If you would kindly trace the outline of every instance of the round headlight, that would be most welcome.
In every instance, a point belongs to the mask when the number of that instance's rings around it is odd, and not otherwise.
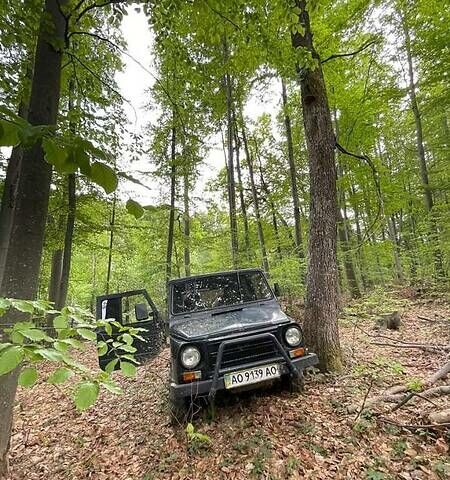
[[[181,357],[181,362],[184,367],[188,369],[192,369],[196,367],[200,362],[201,356],[200,351],[196,347],[192,346],[188,346],[182,350]]]
[[[300,329],[297,327],[290,327],[286,329],[285,334],[285,339],[288,345],[292,347],[298,346],[301,342],[302,338],[302,334]]]

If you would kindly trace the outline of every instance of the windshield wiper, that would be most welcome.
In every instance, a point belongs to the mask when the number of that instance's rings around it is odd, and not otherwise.
[[[212,312],[211,316],[214,316],[223,314],[232,312],[239,311],[243,310],[244,307],[234,307],[232,308],[215,312]]]

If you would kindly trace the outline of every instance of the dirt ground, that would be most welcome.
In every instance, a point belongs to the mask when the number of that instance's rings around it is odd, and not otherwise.
[[[305,393],[295,395],[274,389],[240,397],[225,398],[218,407],[214,420],[210,421],[205,408],[193,421],[195,431],[208,436],[189,440],[183,427],[174,428],[169,425],[167,404],[168,352],[166,348],[156,359],[139,368],[137,378],[127,379],[115,373],[126,394],[119,396],[103,392],[97,405],[83,413],[78,413],[67,395],[69,386],[59,389],[40,382],[31,389],[19,389],[11,450],[11,479],[38,480],[112,479],[129,480],[176,479],[370,479],[450,479],[449,432],[444,429],[406,429],[387,422],[408,425],[426,424],[428,411],[450,408],[449,396],[426,401],[418,397],[392,413],[393,404],[381,404],[359,414],[365,398],[369,398],[396,384],[417,385],[445,363],[448,354],[372,344],[389,340],[367,336],[380,333],[405,341],[449,345],[450,335],[448,323],[450,308],[443,300],[384,298],[379,296],[350,306],[343,313],[340,326],[342,345],[346,360],[345,370],[340,376],[327,376],[317,373],[308,375]],[[402,325],[399,331],[374,330],[374,320],[380,311],[387,308],[387,302],[402,312]],[[84,361],[96,365],[94,349],[84,352]],[[51,365],[43,365],[42,371],[51,371]],[[356,406],[356,412],[349,413],[350,406]]]

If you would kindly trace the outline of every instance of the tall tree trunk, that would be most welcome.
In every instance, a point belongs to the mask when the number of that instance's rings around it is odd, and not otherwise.
[[[308,153],[310,186],[309,260],[308,264],[304,332],[307,345],[319,355],[319,367],[325,371],[342,369],[342,357],[340,345],[337,317],[338,312],[336,239],[337,215],[336,167],[334,154],[335,140],[324,79],[319,57],[314,48],[309,16],[305,0],[296,0],[295,5],[300,8],[299,22],[303,35],[298,32],[292,35],[292,44],[294,48],[306,48],[318,63],[314,69],[303,69],[299,71],[302,101],[302,108]]]
[[[240,200],[244,229],[244,237],[246,253],[248,260],[252,259],[251,251],[247,210],[245,201],[243,184],[242,179],[242,175],[240,161],[240,142],[238,134],[238,129],[236,119],[235,112],[233,109],[233,127],[235,147],[236,161],[236,170],[238,178],[238,188]]]
[[[269,274],[269,266],[266,247],[263,229],[262,226],[258,196],[254,177],[253,160],[250,152],[244,124],[242,112],[241,113],[242,132],[242,136],[244,147],[249,173],[252,195],[253,204],[254,208],[257,226],[258,238],[262,259],[263,268],[266,273]]]
[[[337,218],[338,222],[337,226],[339,239],[343,255],[343,261],[349,290],[352,298],[359,298],[361,294],[358,283],[352,256],[352,252],[346,210],[346,200],[344,191],[339,191],[339,201],[337,207]],[[335,131],[336,142],[339,142],[339,127],[336,109],[334,107],[333,112]],[[343,169],[341,165],[338,165],[337,170],[338,178],[343,178]],[[344,218],[342,215],[341,208],[344,208]]]
[[[66,227],[64,241],[63,259],[62,264],[60,285],[58,299],[56,303],[56,309],[60,310],[66,305],[70,274],[72,254],[73,238],[76,215],[76,175],[73,173],[67,176],[68,190],[68,207],[66,223]]]
[[[51,166],[45,161],[41,141],[24,151],[19,170],[17,191],[8,251],[4,265],[0,296],[27,299],[34,298],[37,291],[51,180]],[[67,0],[46,0],[37,41],[29,108],[28,121],[33,125],[56,125],[60,93],[60,85],[62,50],[54,46],[64,42],[65,22],[60,10],[61,4],[65,4]],[[18,368],[11,373],[0,377],[0,478],[6,477],[8,468],[7,458],[12,422],[12,408],[17,386]],[[17,320],[21,316],[12,312],[4,317],[6,323]]]
[[[176,194],[176,162],[175,164],[176,156],[176,130],[174,125],[171,132],[171,162],[170,185],[170,207],[168,227],[167,249],[166,258],[166,281],[170,280],[172,273],[172,257],[174,241],[175,206]],[[173,122],[175,114],[173,111]]]
[[[233,269],[238,267],[238,256],[239,252],[238,239],[238,231],[236,211],[236,190],[234,174],[234,165],[233,154],[234,150],[233,143],[234,136],[233,131],[233,121],[232,114],[233,110],[232,83],[230,74],[227,72],[224,77],[226,99],[227,121],[227,139],[228,161],[228,193],[230,224],[231,248]],[[226,38],[224,38],[224,54],[225,62],[228,62],[229,54]]]
[[[52,254],[50,279],[49,284],[48,298],[49,302],[56,304],[58,300],[59,296],[61,275],[62,271],[63,255],[63,248],[57,248]],[[53,316],[49,316],[49,319],[53,319]],[[49,321],[49,328],[51,322]]]
[[[402,14],[402,24],[405,41],[405,48],[408,66],[409,88],[409,92],[411,107],[415,121],[416,137],[417,154],[420,170],[421,180],[424,191],[424,200],[425,206],[430,218],[429,217],[431,232],[430,239],[434,246],[433,250],[436,272],[441,278],[445,276],[442,257],[442,253],[439,246],[439,232],[432,212],[433,206],[433,197],[429,182],[428,168],[425,153],[423,137],[422,119],[417,99],[412,56],[411,49],[411,42],[409,29],[406,16]]]
[[[184,182],[184,191],[183,195],[184,205],[183,221],[184,245],[184,261],[185,275],[190,277],[191,273],[190,244],[190,222],[189,199],[189,175],[187,171],[187,166],[185,167]]]
[[[107,273],[106,282],[106,294],[110,294],[110,286],[112,270],[112,258],[114,239],[115,220],[116,212],[116,206],[117,196],[115,192],[113,199],[112,206],[112,210],[110,220],[110,235],[108,253]]]
[[[281,262],[283,258],[281,246],[277,219],[276,210],[273,200],[272,200],[270,191],[268,186],[264,178],[262,164],[260,156],[256,153],[259,163],[260,180],[262,189],[264,193],[264,198],[267,204],[271,214],[273,228],[275,237],[277,257]],[[258,148],[255,140],[255,148],[256,152],[258,152]]]
[[[297,180],[297,174],[294,156],[292,133],[291,120],[288,109],[288,101],[285,80],[281,79],[282,89],[282,98],[284,113],[284,121],[285,125],[288,154],[288,158],[290,178],[290,182],[294,216],[295,237],[297,254],[300,258],[304,258],[302,241],[301,222],[299,198]]]

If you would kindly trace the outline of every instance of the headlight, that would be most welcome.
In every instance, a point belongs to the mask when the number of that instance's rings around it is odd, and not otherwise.
[[[297,327],[292,327],[286,328],[285,335],[285,339],[288,345],[292,347],[296,347],[297,346],[301,343],[302,339],[302,335],[301,330]]]
[[[188,346],[183,349],[181,355],[181,362],[184,367],[188,369],[192,369],[196,367],[200,362],[201,356],[200,351],[196,347],[192,346]]]

